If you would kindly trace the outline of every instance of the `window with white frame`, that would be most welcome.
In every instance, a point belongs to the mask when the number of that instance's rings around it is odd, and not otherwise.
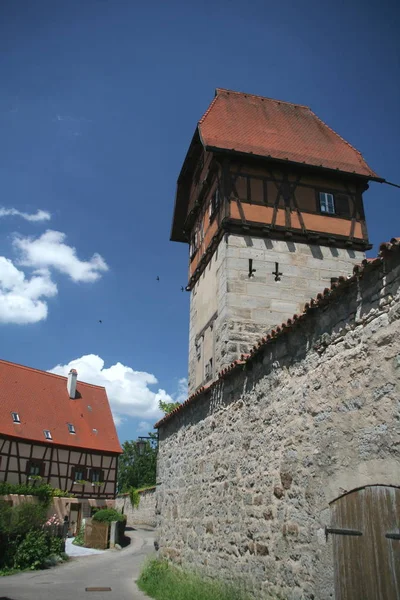
[[[50,431],[48,430],[44,430],[44,435],[46,439],[51,440],[52,440],[52,436]]]
[[[335,214],[335,205],[334,198],[333,194],[324,192],[320,192],[319,194],[320,204],[320,209],[322,213],[333,214]]]
[[[210,200],[209,213],[209,217],[210,221],[212,221],[218,211],[220,203],[220,197],[218,188],[217,188],[212,195]]]
[[[11,414],[13,422],[16,423],[20,423],[20,418],[18,413],[14,412],[11,413]]]
[[[69,433],[74,434],[76,433],[74,425],[71,423],[67,423],[68,427]]]

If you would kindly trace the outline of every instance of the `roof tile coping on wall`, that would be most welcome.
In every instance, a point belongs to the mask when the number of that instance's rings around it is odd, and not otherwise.
[[[140,488],[135,490],[140,494],[143,494],[149,492],[155,491],[156,490],[156,486],[148,486],[150,487]],[[126,492],[124,493],[119,493],[118,492],[117,497],[125,497],[130,495],[130,492]]]
[[[335,297],[339,291],[344,291],[348,285],[361,276],[366,269],[374,268],[380,265],[387,254],[396,251],[400,251],[400,237],[396,237],[380,245],[378,257],[364,259],[361,264],[354,266],[353,275],[348,277],[340,276],[337,283],[334,283],[330,288],[326,288],[314,298],[305,304],[302,314],[295,314],[285,322],[271,330],[252,347],[249,354],[242,354],[239,360],[234,361],[227,367],[218,373],[217,379],[204,386],[201,387],[184,402],[170,413],[166,415],[153,426],[158,428],[182,411],[190,404],[217,385],[222,380],[236,369],[251,361],[258,352],[281,335],[290,332],[296,325],[305,320],[310,313],[319,308],[329,303],[331,299]]]

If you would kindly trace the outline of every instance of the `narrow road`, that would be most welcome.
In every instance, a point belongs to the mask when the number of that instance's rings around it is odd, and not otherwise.
[[[122,550],[110,550],[100,554],[70,559],[68,562],[48,570],[27,572],[6,577],[0,577],[0,600],[150,600],[136,586],[135,581],[138,577],[146,556],[154,552],[153,540],[155,535],[152,531],[138,530],[125,532],[131,539],[131,544]],[[112,591],[85,591],[89,587],[110,587]]]

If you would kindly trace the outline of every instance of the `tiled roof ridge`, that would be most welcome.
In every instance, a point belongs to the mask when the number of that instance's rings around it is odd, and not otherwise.
[[[310,108],[309,110],[318,121],[328,129],[337,137],[359,155],[358,157],[360,162],[363,166],[367,165],[370,172],[376,177],[378,177],[376,173],[371,169],[364,158],[362,154],[358,149],[345,139],[331,127],[324,121]]]
[[[35,368],[5,360],[6,359],[0,359],[0,364],[4,364],[19,368],[24,370],[36,372],[45,375],[53,377],[60,378],[67,381],[68,377],[67,376],[61,375],[54,373]],[[86,382],[78,379],[78,383],[104,390],[106,387]],[[79,377],[79,372],[78,375]]]
[[[378,266],[383,260],[386,253],[396,250],[400,251],[400,237],[394,237],[388,242],[382,243],[379,248],[379,253],[377,257],[370,259],[364,259],[361,264],[355,265],[353,269],[353,275],[348,277],[340,276],[337,283],[332,284],[331,288],[325,288],[322,293],[318,293],[317,296],[306,303],[301,314],[295,314],[285,322],[272,329],[252,347],[249,354],[242,354],[239,360],[235,360],[230,365],[219,372],[217,379],[206,386],[202,386],[195,391],[188,399],[170,413],[166,415],[156,423],[154,427],[157,428],[169,420],[197,398],[217,385],[229,374],[239,366],[244,365],[250,360],[266,345],[281,335],[290,331],[294,325],[304,320],[310,312],[328,303],[337,290],[343,288],[350,283],[354,282],[368,266]]]
[[[291,102],[254,94],[232,90],[224,88],[216,88],[216,94],[219,92],[226,92],[232,94],[260,99],[278,103],[279,104],[284,104],[297,107],[306,109],[311,110],[309,106],[295,103]],[[218,97],[216,96],[214,100]]]

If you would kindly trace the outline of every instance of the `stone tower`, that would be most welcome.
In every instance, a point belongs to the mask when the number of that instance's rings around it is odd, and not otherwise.
[[[347,276],[364,257],[365,250],[370,248],[364,215],[362,195],[368,188],[368,180],[382,181],[369,167],[360,153],[319,119],[308,107],[217,88],[214,100],[198,124],[179,175],[170,240],[189,243],[190,334],[189,339],[189,393],[213,380],[220,370],[247,352],[252,345],[269,330],[303,309],[305,302],[330,285],[340,276]]]

